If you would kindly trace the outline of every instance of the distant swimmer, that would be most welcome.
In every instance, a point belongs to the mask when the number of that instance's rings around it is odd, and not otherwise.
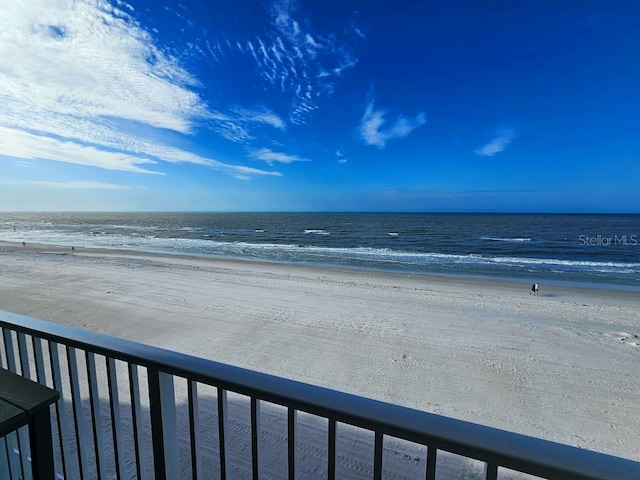
[[[539,289],[539,285],[538,283],[534,283],[531,288],[531,290],[530,294],[537,295],[538,295]]]
[[[73,245],[71,248],[72,252],[76,251],[75,250],[75,248]]]
[[[26,246],[26,244],[23,240],[22,245],[25,246]]]

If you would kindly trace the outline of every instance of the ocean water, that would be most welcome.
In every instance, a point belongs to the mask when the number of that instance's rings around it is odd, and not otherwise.
[[[426,274],[439,274],[504,278],[529,281],[606,286],[640,290],[640,215],[493,214],[310,213],[0,213],[0,241],[38,243],[85,247],[248,259],[319,266]]]

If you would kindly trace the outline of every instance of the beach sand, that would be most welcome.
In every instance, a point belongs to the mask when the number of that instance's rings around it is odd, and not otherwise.
[[[159,346],[234,365],[486,425],[629,458],[640,461],[640,296],[633,292],[541,285],[539,296],[529,295],[530,284],[488,280],[346,271],[264,263],[98,250],[30,245],[0,244],[0,309]]]

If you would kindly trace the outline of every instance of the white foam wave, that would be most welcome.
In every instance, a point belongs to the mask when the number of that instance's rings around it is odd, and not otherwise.
[[[528,242],[532,240],[531,238],[513,238],[493,237],[481,237],[482,240],[492,241],[509,242]]]
[[[622,274],[640,274],[640,263],[521,257],[485,256],[477,254],[455,254],[431,252],[416,252],[396,250],[387,248],[357,247],[326,247],[297,244],[213,241],[210,237],[197,239],[157,237],[153,235],[135,236],[123,234],[100,232],[77,232],[73,233],[34,229],[29,231],[15,232],[11,230],[0,231],[0,240],[17,242],[38,243],[105,248],[119,248],[124,245],[137,250],[209,255],[247,256],[258,259],[271,259],[277,261],[338,261],[345,264],[351,261],[364,261],[391,264],[414,265],[458,265],[467,268],[479,267],[512,268],[525,268],[530,271],[587,272]],[[323,230],[309,230],[310,233],[322,234]]]
[[[640,263],[607,262],[588,261],[566,260],[542,258],[514,257],[486,257],[491,261],[497,263],[506,263],[538,265],[555,265],[579,267],[602,267],[625,268],[640,268]]]
[[[305,228],[304,233],[307,234],[325,235],[329,235],[329,233],[322,229],[306,229]]]

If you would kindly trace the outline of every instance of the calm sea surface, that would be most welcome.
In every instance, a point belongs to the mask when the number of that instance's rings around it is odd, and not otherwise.
[[[1,213],[0,218],[0,241],[54,244],[79,247],[124,248],[139,251],[249,259],[320,266],[416,273],[498,277],[529,281],[608,285],[640,290],[640,215],[439,214],[350,213]]]

